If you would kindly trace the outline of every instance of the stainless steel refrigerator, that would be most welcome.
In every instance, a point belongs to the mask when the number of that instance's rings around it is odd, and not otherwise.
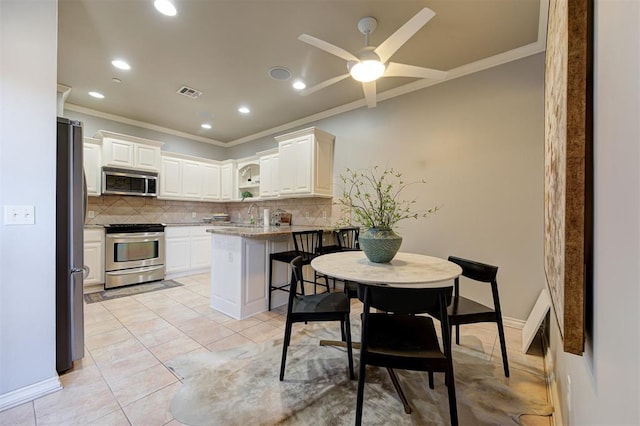
[[[83,169],[83,135],[81,122],[58,117],[57,122],[56,223],[56,370],[60,373],[70,369],[75,361],[84,357],[83,285],[83,236],[86,205],[86,193]]]

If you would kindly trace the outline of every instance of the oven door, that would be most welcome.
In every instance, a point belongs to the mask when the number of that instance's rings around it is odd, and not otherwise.
[[[106,235],[106,249],[105,268],[107,272],[133,268],[164,265],[165,254],[164,252],[164,232],[143,232],[139,233],[118,233]]]

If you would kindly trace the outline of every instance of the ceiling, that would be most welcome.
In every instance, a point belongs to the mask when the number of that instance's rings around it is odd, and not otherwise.
[[[366,108],[361,83],[349,78],[304,97],[290,87],[295,77],[304,80],[308,87],[347,72],[344,60],[299,41],[298,36],[304,32],[354,53],[364,46],[364,36],[356,29],[360,17],[374,16],[379,25],[370,38],[370,44],[377,46],[425,6],[437,14],[391,57],[391,61],[447,71],[449,79],[544,50],[546,10],[544,0],[478,0],[372,1],[350,0],[174,0],[179,14],[169,18],[156,11],[151,0],[59,0],[58,47],[58,83],[71,88],[66,99],[66,108],[171,133],[222,146],[230,146],[335,113],[355,108]],[[434,84],[433,80],[387,77],[377,81],[378,101]],[[272,79],[267,71],[277,65],[291,70],[292,78],[286,81]],[[183,84],[204,93],[196,100],[175,93]],[[120,57],[130,63],[132,69],[125,71],[114,68],[110,61]],[[105,94],[105,99],[95,99],[88,95],[89,90]],[[249,106],[251,113],[243,116],[237,110],[240,105]],[[199,126],[206,121],[213,127],[207,131]]]

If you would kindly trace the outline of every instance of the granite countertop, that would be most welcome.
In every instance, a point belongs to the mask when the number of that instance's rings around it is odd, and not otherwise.
[[[237,236],[251,238],[255,238],[275,236],[288,235],[294,232],[318,229],[322,229],[326,232],[330,232],[334,229],[314,226],[270,226],[266,227],[260,226],[247,226],[217,225],[219,226],[208,224],[212,227],[206,230],[207,233]]]

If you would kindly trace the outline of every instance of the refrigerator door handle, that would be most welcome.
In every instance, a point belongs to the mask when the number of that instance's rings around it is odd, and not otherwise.
[[[88,265],[84,265],[82,269],[83,269],[83,280],[86,280],[90,273],[90,267]]]

